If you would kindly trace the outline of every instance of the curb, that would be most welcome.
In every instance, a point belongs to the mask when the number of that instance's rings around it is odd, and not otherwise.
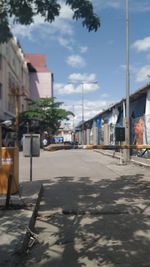
[[[28,248],[29,240],[30,242],[31,232],[35,231],[34,230],[34,226],[35,226],[36,219],[40,204],[41,198],[43,194],[44,189],[43,185],[41,185],[36,202],[33,212],[29,221],[29,225],[28,226],[25,234],[23,240],[21,247],[16,253],[18,254],[22,254],[26,252]]]

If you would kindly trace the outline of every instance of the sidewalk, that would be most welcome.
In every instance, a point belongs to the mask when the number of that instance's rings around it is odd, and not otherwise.
[[[131,156],[131,162],[132,162],[139,165],[147,167],[150,167],[150,159],[142,157],[135,156]],[[100,149],[102,150],[95,149],[94,151],[105,155],[114,157],[120,159],[121,155],[120,152],[116,152],[115,151],[115,154],[113,150],[104,150]]]
[[[16,265],[15,261],[14,260],[14,254],[21,246],[26,230],[26,228],[29,224],[30,219],[32,215],[33,211],[41,185],[41,182],[37,181],[38,182],[34,182],[34,188],[30,182],[27,182],[21,183],[20,188],[21,199],[17,193],[16,195],[12,195],[10,201],[10,208],[7,210],[2,208],[3,205],[5,205],[5,201],[6,197],[5,196],[0,198],[1,203],[0,216],[0,266],[15,267]]]

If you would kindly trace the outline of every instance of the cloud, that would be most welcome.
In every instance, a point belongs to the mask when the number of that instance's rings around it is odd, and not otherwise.
[[[143,82],[147,80],[148,79],[148,75],[150,75],[150,65],[146,65],[144,66],[137,72],[136,77],[136,81],[139,82]]]
[[[31,25],[24,26],[26,25],[14,24],[13,25],[12,20],[10,21],[12,30],[14,34],[14,35],[28,38],[31,40],[31,39],[35,38],[35,32],[39,32],[41,37],[46,36],[43,34],[48,34],[47,37],[49,36],[54,38],[55,36],[55,40],[57,38],[56,35],[57,34],[61,36],[64,35],[71,36],[75,33],[74,32],[72,24],[72,19],[73,13],[69,6],[67,6],[63,3],[61,3],[61,6],[60,15],[54,19],[56,20],[51,23],[47,22],[45,22],[43,17],[40,15],[35,16],[34,19],[34,23],[29,24]]]
[[[69,75],[68,79],[69,81],[74,83],[81,82],[88,82],[86,83],[91,82],[95,82],[96,80],[96,74],[92,73],[91,74],[83,73],[84,74],[78,73],[73,73]]]
[[[81,46],[80,49],[80,53],[86,53],[88,49],[88,47],[86,46]]]
[[[83,89],[84,93],[87,93],[95,91],[99,89],[99,85],[96,83],[90,83],[86,82],[88,83],[82,83],[84,84],[80,83],[76,84],[72,83],[65,84],[61,83],[55,83],[54,85],[54,89],[57,95],[64,95],[77,94],[81,94]]]
[[[110,100],[100,100],[90,101],[85,99],[84,104],[84,117],[85,121],[89,119],[90,119],[104,110],[110,106],[114,101]],[[81,120],[82,122],[82,106],[81,101],[68,101],[67,104],[68,102],[67,106],[66,103],[63,107],[66,109],[74,112],[75,116],[74,118],[71,118],[71,120],[76,126]]]
[[[72,47],[73,42],[74,41],[69,38],[62,36],[58,36],[58,38],[57,39],[60,45],[71,51],[73,50],[73,45]]]
[[[134,43],[132,46],[140,52],[141,51],[146,51],[150,50],[150,36],[147,37],[143,39],[139,40],[138,40],[135,42]]]
[[[84,59],[84,58],[79,55],[73,55],[69,56],[66,60],[67,64],[73,67],[77,68],[81,68],[85,66],[86,64],[85,60]]]

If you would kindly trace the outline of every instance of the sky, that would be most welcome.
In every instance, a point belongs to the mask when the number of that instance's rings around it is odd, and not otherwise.
[[[89,32],[86,28],[82,26],[82,21],[76,21],[72,20],[72,12],[69,7],[64,4],[64,1],[60,0],[62,7],[60,15],[52,24],[44,22],[40,16],[35,17],[34,22],[30,26],[13,25],[13,33],[18,38],[25,53],[40,53],[46,55],[47,65],[50,70],[54,75],[54,95],[58,101],[62,101],[66,109],[74,112],[75,117],[72,121],[75,125],[82,120],[83,111],[84,113],[84,120],[88,120],[107,108],[111,105],[125,97],[126,53],[126,35],[125,12],[125,0],[93,0],[94,11],[100,18],[101,26],[97,32]],[[130,73],[130,91],[131,93],[145,86],[150,80],[150,51],[150,0],[129,0],[129,51]],[[83,103],[82,92],[84,93],[84,101]],[[84,111],[81,110],[84,103]]]

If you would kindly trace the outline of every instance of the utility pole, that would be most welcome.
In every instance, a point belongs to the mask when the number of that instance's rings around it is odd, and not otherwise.
[[[82,85],[82,145],[84,145],[84,83],[80,84]]]
[[[130,76],[129,71],[130,73],[129,66],[129,9],[128,0],[125,0],[125,8],[126,26],[126,110],[125,127],[125,140],[127,145],[130,145]],[[125,163],[129,162],[130,160],[130,149],[128,149],[127,151],[126,149],[125,159]]]

